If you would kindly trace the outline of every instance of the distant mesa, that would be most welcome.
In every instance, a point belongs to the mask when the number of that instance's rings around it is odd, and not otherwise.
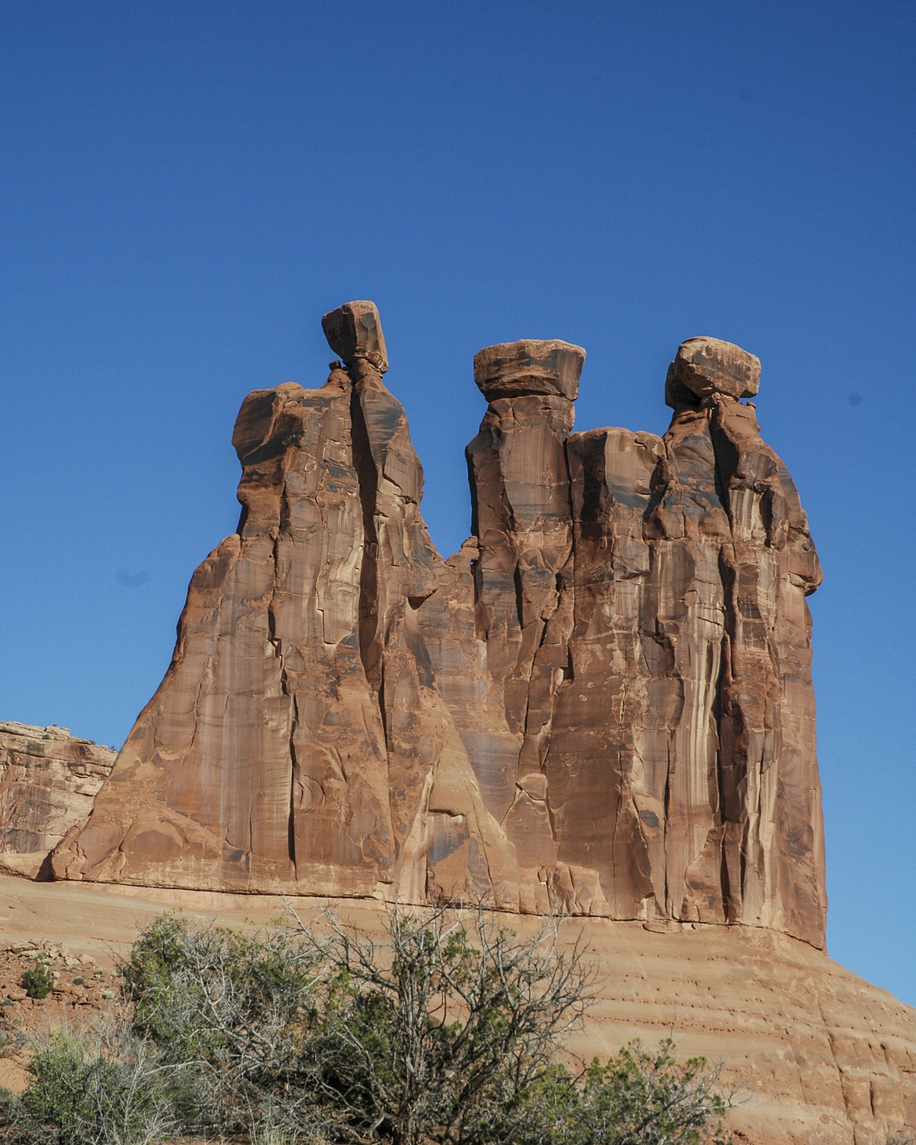
[[[112,768],[116,753],[107,747],[71,735],[69,729],[54,725],[43,727],[0,720],[0,871],[23,875],[30,878],[51,877],[50,853],[70,829],[89,815],[93,800]]]

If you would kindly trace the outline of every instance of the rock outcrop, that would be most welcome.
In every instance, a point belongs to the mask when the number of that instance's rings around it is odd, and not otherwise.
[[[489,347],[474,359],[475,380],[489,403],[479,433],[468,447],[474,536],[447,562],[434,550],[421,516],[422,469],[410,441],[404,409],[382,383],[388,356],[374,305],[355,301],[323,318],[336,360],[321,390],[290,384],[248,395],[232,437],[242,465],[240,526],[194,573],[170,670],[133,729],[87,823],[72,830],[53,856],[56,877],[190,888],[399,898],[410,901],[485,895],[503,909],[534,913],[554,909],[619,919],[763,925],[823,946],[826,902],[806,597],[822,578],[796,489],[777,455],[761,440],[751,397],[758,391],[760,363],[739,347],[707,337],[685,341],[670,367],[664,393],[674,415],[665,438],[613,428],[571,433],[584,350],[566,343],[525,341]]]
[[[0,869],[35,877],[46,874],[50,877],[50,853],[70,829],[89,815],[95,797],[112,768],[117,753],[111,749],[71,735],[69,729],[56,726],[39,727],[13,722],[0,722]]]

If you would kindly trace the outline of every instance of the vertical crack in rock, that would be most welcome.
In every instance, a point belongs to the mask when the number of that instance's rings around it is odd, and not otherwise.
[[[422,468],[411,443],[404,409],[381,382],[387,363],[372,348],[384,345],[377,313],[370,303],[350,303],[322,320],[331,345],[346,363],[352,383],[353,448],[369,554],[370,575],[361,582],[361,651],[366,673],[378,696],[386,746],[389,796],[394,846],[394,878],[400,896],[407,901],[485,895],[501,905],[517,905],[518,879],[514,858],[499,826],[486,807],[453,718],[438,688],[419,616],[440,588],[445,566],[430,539],[419,510],[423,481]],[[442,832],[451,833],[450,823],[459,821],[467,825],[462,844],[454,848],[442,845]]]
[[[737,347],[711,339],[692,339],[681,347],[669,373],[667,398],[676,411],[672,422],[703,418],[713,450],[713,486],[728,518],[728,533],[721,538],[717,566],[724,611],[722,659],[711,716],[718,729],[718,764],[716,772],[721,828],[720,889],[727,920],[778,927],[822,946],[824,914],[819,785],[814,747],[808,623],[803,597],[820,583],[820,572],[794,486],[773,451],[761,441],[753,407],[739,400],[755,395],[759,382],[759,361]],[[788,536],[798,537],[792,551],[787,551]]]
[[[293,715],[290,728],[289,747],[291,765],[290,772],[289,813],[288,811],[287,838],[289,860],[297,874],[295,820],[297,774],[300,770],[297,759],[295,742],[298,723],[298,702],[295,693],[292,697]]]
[[[390,823],[383,737],[359,657],[358,601],[364,532],[350,454],[350,384],[345,372],[333,368],[325,388],[309,392],[291,383],[249,395],[240,412],[233,438],[242,464],[240,531],[224,541],[193,576],[171,668],[122,750],[114,781],[95,803],[89,822],[54,857],[63,876],[146,884],[279,893],[373,893],[389,881]],[[351,758],[361,761],[348,780],[342,772]],[[125,812],[140,808],[132,824]]]
[[[298,722],[298,709],[296,692],[288,673],[281,637],[278,632],[277,601],[277,590],[275,586],[267,609],[268,639],[279,665],[279,682],[281,694],[287,697],[290,712],[287,745],[289,764],[289,798],[287,812],[287,844],[288,858],[295,872],[296,866],[295,825],[295,798],[297,767],[295,740]],[[274,542],[273,557],[275,569],[281,565],[280,536],[285,532],[289,532],[291,514],[284,481],[280,502],[280,527]],[[250,826],[248,849],[252,847],[252,831]]]
[[[379,596],[378,569],[379,545],[375,519],[378,485],[377,471],[373,461],[365,419],[357,391],[354,386],[351,396],[352,456],[357,477],[364,534],[364,550],[361,567],[359,599],[359,643],[360,655],[367,678],[377,692],[381,689],[381,650],[378,635],[379,618],[377,612]]]

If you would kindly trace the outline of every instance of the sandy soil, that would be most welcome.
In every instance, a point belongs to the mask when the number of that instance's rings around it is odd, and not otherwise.
[[[678,925],[648,929],[641,924],[579,918],[562,923],[566,937],[582,941],[600,976],[595,1002],[581,1030],[571,1039],[570,1050],[582,1058],[611,1055],[637,1035],[651,1045],[672,1031],[683,1057],[698,1054],[725,1065],[724,1080],[741,1086],[745,1100],[729,1117],[737,1140],[755,1145],[884,1145],[889,1130],[916,1123],[916,1011],[846,971],[825,954],[786,936],[751,928]],[[117,984],[113,971],[118,959],[126,955],[139,930],[168,908],[227,926],[266,925],[283,915],[287,904],[282,898],[69,883],[38,883],[0,875],[0,1013],[27,1032],[49,1022],[71,1019],[116,1002]],[[295,906],[306,923],[328,908],[368,933],[382,935],[381,904],[370,900],[295,899]],[[21,975],[41,949],[59,976],[54,992],[43,1002],[22,998]],[[0,1084],[20,1088],[26,1079],[22,1060],[1,1062]],[[538,924],[531,918],[514,916],[506,920],[521,933]]]

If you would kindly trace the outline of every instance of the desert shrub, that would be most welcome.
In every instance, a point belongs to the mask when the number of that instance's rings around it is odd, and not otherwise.
[[[5,1087],[0,1087],[0,1127],[6,1127],[10,1125],[15,1116],[15,1112],[18,1105],[18,1098],[12,1091]]]
[[[188,1131],[245,1134],[255,1136],[278,1134],[292,1140],[315,1135],[321,1117],[312,1088],[313,1070],[309,1052],[313,1016],[310,997],[315,979],[314,952],[283,931],[252,936],[221,928],[192,924],[173,914],[164,915],[142,932],[121,972],[127,997],[133,1002],[137,1032],[156,1046],[164,1061],[183,1078],[179,1113]]]
[[[124,1021],[106,1016],[91,1027],[58,1029],[37,1044],[29,1067],[30,1079],[24,1094],[8,1104],[5,1138],[15,1145],[146,1145],[167,1135],[177,1124],[173,1110],[174,1095],[168,1083],[168,1075],[148,1044],[135,1036]]]
[[[43,959],[37,959],[33,965],[22,974],[22,981],[29,997],[36,999],[44,999],[52,991],[54,984],[53,972]]]
[[[182,1083],[173,1085],[173,1110],[185,1132],[235,1134],[257,1141],[316,1139],[348,1145],[490,1145],[691,1145],[712,1139],[729,1099],[718,1088],[718,1073],[699,1058],[679,1064],[669,1039],[652,1052],[635,1041],[612,1060],[576,1073],[556,1064],[564,1038],[589,1005],[591,975],[577,948],[561,950],[556,922],[549,919],[536,935],[520,939],[481,908],[463,914],[445,907],[421,913],[391,910],[385,939],[378,943],[329,918],[323,937],[300,924],[262,934],[247,934],[191,923],[174,914],[163,916],[142,933],[121,973],[135,1012],[135,1027]]]
[[[188,1070],[194,1108],[185,1112],[198,1132],[211,1127],[239,1133],[279,1133],[290,1139],[319,1135],[332,1140],[418,1145],[422,1141],[467,1145],[482,1141],[491,1110],[510,1101],[547,1068],[565,1032],[578,1020],[587,1002],[588,977],[577,951],[560,954],[555,923],[549,923],[532,939],[522,940],[491,922],[485,910],[474,912],[472,932],[455,912],[444,908],[420,915],[391,911],[386,942],[376,943],[331,919],[325,938],[300,925],[255,936],[191,924],[175,915],[163,916],[141,934],[122,973],[139,1032],[152,1040],[168,1063]]]
[[[566,1033],[578,1022],[589,1000],[591,976],[577,948],[561,951],[556,923],[550,919],[534,937],[520,938],[478,908],[466,920],[446,907],[422,915],[393,910],[388,917],[388,941],[380,945],[336,924],[325,942],[310,938],[330,969],[325,985],[316,1060],[318,1091],[354,1139],[413,1145],[426,1141],[450,1145],[480,1145],[490,1139],[494,1111],[508,1108],[550,1067]]]
[[[694,1145],[713,1140],[730,1099],[703,1058],[679,1062],[670,1039],[651,1051],[635,1041],[612,1060],[575,1071],[558,1063],[565,1035],[579,1021],[590,1000],[592,976],[577,947],[560,948],[557,922],[549,919],[534,936],[518,937],[481,907],[463,913],[444,907],[420,913],[391,909],[384,941],[376,942],[329,917],[322,936],[298,923],[262,933],[240,933],[164,915],[141,933],[121,971],[126,1010],[88,1028],[59,1030],[35,1047],[27,1092],[0,1105],[10,1145],[144,1145],[177,1133],[245,1139],[252,1145],[287,1145],[304,1140],[329,1145]]]
[[[721,1091],[718,1068],[710,1068],[704,1057],[678,1062],[673,1041],[668,1037],[652,1051],[636,1039],[603,1065],[596,1058],[585,1072],[575,1077],[559,1066],[526,1094],[521,1106],[522,1117],[516,1116],[507,1134],[498,1124],[495,1128],[504,1141],[510,1139],[520,1145],[694,1145],[720,1138],[723,1114],[732,1103],[735,1094]]]

